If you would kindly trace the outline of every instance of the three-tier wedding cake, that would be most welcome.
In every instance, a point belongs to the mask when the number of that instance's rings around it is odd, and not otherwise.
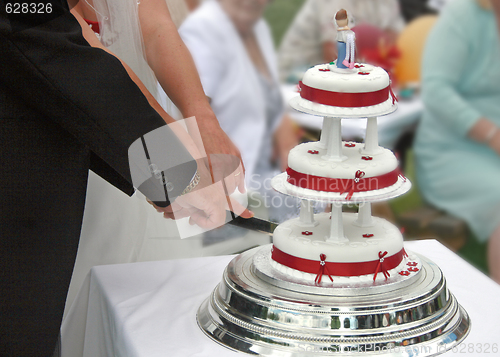
[[[372,216],[371,204],[403,195],[412,185],[399,170],[397,159],[390,150],[380,147],[378,142],[377,117],[397,110],[397,100],[392,90],[388,74],[381,68],[348,60],[346,56],[331,63],[314,66],[307,71],[299,85],[299,95],[291,100],[290,105],[299,111],[324,117],[320,141],[298,145],[289,154],[287,171],[272,179],[273,189],[302,199],[300,216],[280,224],[274,232],[273,244],[248,251],[237,256],[226,268],[222,281],[200,308],[197,316],[199,325],[209,337],[231,349],[252,354],[295,357],[339,354],[343,356],[374,355],[389,353],[393,356],[430,356],[445,352],[460,343],[469,331],[469,320],[467,314],[447,288],[444,277],[438,266],[424,257],[405,250],[402,235],[397,227],[383,219]],[[341,120],[367,117],[365,143],[345,142],[341,139]],[[313,213],[311,201],[322,201],[331,205],[331,212]],[[342,212],[342,206],[347,203],[357,204],[358,213]]]

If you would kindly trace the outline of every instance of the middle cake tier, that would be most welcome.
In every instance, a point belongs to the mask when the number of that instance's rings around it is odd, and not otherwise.
[[[380,148],[375,155],[367,155],[363,153],[364,144],[352,142],[342,142],[342,161],[332,160],[328,157],[326,148],[319,142],[309,142],[297,146],[290,151],[288,159],[288,166],[285,176],[278,177],[273,182],[273,186],[277,191],[303,198],[317,200],[327,199],[357,202],[371,199],[375,200],[395,197],[407,191],[411,185],[402,174],[398,166],[398,161],[393,153],[388,149]]]

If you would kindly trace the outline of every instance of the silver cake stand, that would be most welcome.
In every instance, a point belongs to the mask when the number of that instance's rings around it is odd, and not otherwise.
[[[466,337],[470,328],[469,316],[447,289],[444,276],[438,266],[424,257],[413,255],[420,268],[407,275],[393,273],[386,281],[360,277],[329,280],[325,279],[318,285],[303,275],[283,274],[271,260],[272,244],[239,254],[226,268],[221,282],[199,308],[197,316],[198,324],[207,336],[228,348],[254,355],[288,357],[299,357],[332,355],[353,356],[434,356],[452,349]],[[314,228],[315,221],[311,200],[332,203],[329,241],[344,242],[342,203],[364,203],[359,206],[357,224],[361,227],[370,227],[373,223],[371,217],[371,203],[386,200],[402,195],[410,189],[411,183],[401,176],[391,187],[365,192],[354,192],[348,201],[345,194],[310,190],[291,185],[287,181],[287,174],[283,173],[272,179],[272,187],[279,192],[301,198],[300,222]],[[291,100],[290,105],[296,109],[310,114],[324,116],[322,133],[319,144],[326,149],[325,160],[339,162],[344,160],[340,118],[367,117],[365,142],[358,153],[376,158],[381,151],[378,142],[377,116],[389,114],[397,108],[397,104],[389,102],[385,105],[368,107],[351,115],[342,108],[328,107],[315,103],[307,102],[299,96]]]
[[[442,273],[438,266],[423,256],[418,256],[422,265],[420,271],[410,279],[393,275],[386,284],[377,284],[370,282],[349,284],[339,289],[317,286],[305,287],[303,282],[298,282],[272,268],[270,262],[271,244],[248,251],[234,258],[224,271],[222,280],[209,297],[200,307],[197,316],[199,327],[213,340],[233,350],[255,355],[291,357],[336,355],[349,356],[434,356],[451,349],[462,341],[469,332],[470,326],[468,315],[448,290]]]

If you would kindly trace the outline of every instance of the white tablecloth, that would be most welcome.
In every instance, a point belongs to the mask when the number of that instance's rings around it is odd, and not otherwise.
[[[400,100],[398,103],[398,109],[393,113],[378,118],[378,130],[380,146],[393,149],[401,135],[410,130],[416,125],[423,111],[424,106],[419,97],[414,97],[408,100]],[[344,140],[364,139],[365,135],[367,118],[361,118],[359,119],[346,119],[342,120],[342,136]],[[294,121],[303,127],[318,130],[322,130],[323,117],[310,115],[296,111],[288,106],[288,113]],[[282,85],[282,93],[286,102],[295,96],[299,95],[296,91],[296,86],[292,85]]]
[[[93,268],[87,280],[87,289],[82,289],[73,310],[65,321],[62,332],[63,356],[78,356],[99,357],[103,356],[130,357],[200,356],[235,357],[236,353],[217,344],[204,335],[196,324],[196,312],[199,306],[219,282],[225,267],[233,256],[220,256],[188,259],[101,266]],[[406,242],[407,249],[424,255],[438,264],[446,277],[449,288],[469,314],[472,321],[471,333],[455,353],[449,351],[445,356],[481,356],[489,346],[489,356],[500,355],[500,351],[493,354],[493,343],[500,349],[500,310],[498,306],[500,299],[500,286],[435,240]]]

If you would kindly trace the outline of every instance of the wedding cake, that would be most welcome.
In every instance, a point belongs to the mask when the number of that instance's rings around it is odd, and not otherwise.
[[[308,202],[303,203],[300,217],[280,224],[274,232],[271,266],[278,271],[297,279],[333,287],[339,284],[374,281],[381,283],[398,274],[408,279],[420,272],[420,262],[417,256],[408,256],[403,246],[403,238],[398,228],[381,218],[372,217],[369,199],[375,199],[379,196],[409,189],[409,183],[399,170],[397,158],[390,150],[379,147],[374,128],[368,133],[366,144],[340,141],[340,120],[326,117],[324,122],[328,128],[324,130],[320,141],[302,144],[290,150],[286,175],[281,176],[282,192],[299,196],[303,195],[318,199],[326,198],[328,202],[337,203],[332,209],[332,213],[312,214]],[[301,110],[327,113],[373,116],[378,113],[395,110],[396,99],[390,87],[389,76],[383,69],[366,64],[355,64],[352,69],[338,69],[335,63],[314,66],[306,72],[300,86],[300,96],[295,99],[293,105]],[[361,205],[358,213],[342,213],[338,202],[353,201]]]
[[[469,330],[468,315],[447,288],[444,276],[438,266],[424,257],[405,250],[402,235],[397,227],[384,219],[372,216],[371,204],[400,196],[410,189],[411,184],[399,170],[397,159],[390,150],[380,147],[378,141],[377,117],[394,112],[398,107],[388,74],[381,68],[353,61],[353,35],[347,27],[346,16],[344,12],[336,17],[339,28],[339,58],[331,63],[314,66],[307,71],[299,85],[299,94],[289,102],[298,111],[324,117],[320,141],[298,145],[289,152],[287,171],[272,178],[272,186],[277,192],[301,198],[300,216],[282,223],[274,231],[272,244],[244,252],[233,259],[224,272],[222,281],[198,310],[198,324],[209,337],[229,348],[251,354],[298,357],[337,354],[348,356],[389,354],[393,356],[433,356],[453,348],[465,338]],[[342,119],[367,117],[367,124],[364,143],[342,141],[341,134]],[[312,201],[321,201],[330,205],[330,212],[314,213]],[[356,204],[358,212],[343,212],[344,204]]]

